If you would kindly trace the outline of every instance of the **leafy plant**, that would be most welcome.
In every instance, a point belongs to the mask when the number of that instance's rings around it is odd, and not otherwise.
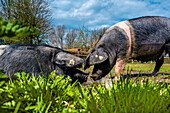
[[[29,26],[18,20],[8,21],[3,21],[3,19],[4,18],[0,17],[0,39],[12,38],[13,37],[18,37],[31,35],[38,34],[38,31],[34,28]]]

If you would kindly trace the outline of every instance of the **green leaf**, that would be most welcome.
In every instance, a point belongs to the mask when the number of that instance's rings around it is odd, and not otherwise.
[[[50,101],[49,105],[48,105],[46,110],[45,113],[48,113],[48,111],[52,103],[52,101]]]
[[[31,110],[36,108],[38,106],[27,106],[25,109],[26,111]]]
[[[18,103],[15,109],[14,113],[17,113],[20,107],[21,103],[21,101],[19,102]]]

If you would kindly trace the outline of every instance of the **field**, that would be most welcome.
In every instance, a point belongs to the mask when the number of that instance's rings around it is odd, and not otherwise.
[[[149,63],[145,64],[138,63],[134,64],[129,63],[126,67],[125,75],[121,79],[116,82],[113,82],[114,70],[113,70],[105,77],[98,81],[93,82],[89,77],[88,81],[82,85],[78,83],[70,84],[70,78],[64,79],[63,76],[56,76],[54,72],[48,77],[45,76],[36,78],[33,74],[29,80],[29,76],[24,73],[17,73],[18,79],[14,81],[10,80],[8,81],[1,73],[0,80],[0,112],[3,113],[11,112],[18,113],[49,113],[47,112],[54,113],[130,113],[170,113],[170,90],[169,86],[170,64],[164,64],[161,69],[159,73],[156,77],[150,77],[150,74],[154,68],[154,64]],[[85,71],[91,73],[92,67]]]
[[[154,69],[155,65],[155,63],[127,63],[127,66],[126,64],[123,78],[125,79],[127,75],[130,75],[131,76],[131,80],[137,79],[135,78],[138,76],[140,76],[140,78],[144,78],[143,79],[147,77],[151,80],[155,79],[158,80],[160,81],[158,82],[168,82],[166,83],[170,84],[170,64],[164,63],[162,66],[160,70],[155,77],[152,77],[150,76],[151,74]],[[102,79],[95,82],[96,84],[101,83],[103,84],[104,83],[106,84],[109,79],[110,82],[110,78],[114,78],[115,73],[114,72],[114,67],[111,72],[106,76],[102,78]],[[89,77],[88,81],[82,85],[89,85],[94,82],[93,81],[93,80]],[[90,76],[93,68],[92,66],[90,69],[86,70],[86,72],[90,73]]]

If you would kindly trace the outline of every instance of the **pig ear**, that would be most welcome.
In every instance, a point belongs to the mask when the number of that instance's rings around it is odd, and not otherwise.
[[[101,63],[107,60],[108,58],[108,54],[102,49],[104,48],[100,48],[98,49],[91,54],[89,60],[89,65],[92,65]]]
[[[87,55],[89,56],[87,56],[85,61],[84,70],[85,70],[90,67],[89,60],[91,54],[91,53]]]

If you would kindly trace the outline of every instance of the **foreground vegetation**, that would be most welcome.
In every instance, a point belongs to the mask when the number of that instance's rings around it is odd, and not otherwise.
[[[163,113],[170,112],[169,105],[170,107],[170,89],[167,83],[158,84],[158,82],[150,81],[147,78],[146,81],[141,83],[140,78],[136,78],[136,79],[132,81],[128,78],[124,82],[122,79],[116,82],[117,83],[112,82],[112,87],[108,89],[105,86],[99,85],[98,86],[94,85],[90,87],[83,87],[78,83],[70,84],[70,78],[65,79],[61,76],[56,76],[54,72],[48,77],[40,77],[36,78],[33,74],[29,79],[29,76],[24,73],[17,73],[18,79],[13,81],[11,80],[8,81],[5,77],[1,75],[0,90],[0,112],[15,112],[13,113],[21,112],[29,112],[27,113],[33,112],[37,113],[52,112],[73,112],[80,113],[78,112],[105,113],[125,113],[129,112],[133,113],[140,112],[144,113],[146,112]]]

